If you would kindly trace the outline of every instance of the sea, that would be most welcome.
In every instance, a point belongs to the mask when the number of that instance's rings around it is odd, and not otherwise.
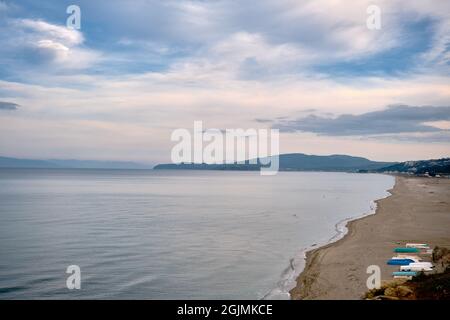
[[[337,240],[346,233],[346,221],[374,213],[376,208],[375,200],[387,197],[396,180],[389,175],[323,172],[280,172],[274,176],[261,176],[257,171],[121,170],[77,169],[0,169],[0,299],[290,299],[289,290],[295,286],[295,280],[304,268],[305,251]],[[72,287],[78,281],[79,289]]]

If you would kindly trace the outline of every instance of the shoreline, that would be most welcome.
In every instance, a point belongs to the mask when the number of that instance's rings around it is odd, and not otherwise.
[[[396,269],[385,265],[385,261],[392,256],[392,250],[399,242],[412,241],[427,242],[433,245],[450,246],[450,235],[447,231],[450,227],[450,205],[447,199],[450,199],[450,180],[431,178],[402,176],[396,175],[394,187],[386,191],[391,195],[374,201],[376,205],[375,213],[362,216],[351,220],[346,223],[347,232],[340,238],[335,241],[307,251],[304,268],[296,280],[296,285],[290,292],[291,299],[361,299],[363,294],[368,290],[365,284],[368,276],[365,269],[370,265],[380,265],[382,280],[392,279],[391,274]],[[429,211],[436,212],[433,216],[429,218]]]
[[[280,280],[277,285],[266,293],[261,299],[264,300],[269,300],[275,297],[275,299],[290,300],[292,299],[291,295],[291,291],[296,287],[298,278],[306,268],[307,256],[309,252],[331,245],[339,241],[345,237],[349,231],[348,226],[350,222],[358,220],[376,214],[377,202],[392,195],[391,191],[395,185],[395,176],[384,174],[394,179],[394,182],[391,188],[385,190],[385,194],[369,202],[369,208],[364,213],[345,218],[339,221],[334,225],[335,233],[325,241],[321,242],[316,242],[311,245],[300,249],[297,255],[290,259],[290,264],[283,272]]]

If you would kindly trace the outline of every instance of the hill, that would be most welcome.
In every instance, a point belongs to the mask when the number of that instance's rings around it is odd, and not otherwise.
[[[428,174],[433,176],[438,175],[450,175],[450,158],[443,158],[441,159],[436,159],[416,161],[410,161],[399,163],[378,169],[377,172],[395,172],[412,174],[421,175]]]
[[[90,169],[151,169],[152,166],[138,163],[122,161],[107,161],[85,160],[55,160],[57,159],[42,160],[22,159],[6,157],[0,157],[0,168],[61,168],[83,169],[81,168]]]
[[[279,156],[279,171],[342,171],[347,172],[370,171],[384,167],[395,164],[390,162],[377,162],[361,157],[356,157],[345,155],[332,155],[326,156],[308,155],[300,153],[294,153],[290,154],[283,154]],[[259,170],[261,166],[258,160],[258,164],[249,164],[249,160],[244,163],[224,164],[196,164],[192,163],[174,164],[159,164],[153,168],[157,170],[162,169],[195,170]]]

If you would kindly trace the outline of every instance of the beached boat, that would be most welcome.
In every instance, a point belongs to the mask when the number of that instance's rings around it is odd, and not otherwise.
[[[421,261],[423,262],[415,262],[410,264],[413,265],[422,265],[429,266],[433,266],[432,262],[427,262]]]
[[[398,272],[393,272],[392,275],[395,276],[410,276],[412,277],[417,275],[418,273],[414,271],[396,271]]]
[[[430,248],[428,244],[418,243],[408,243],[407,242],[406,247],[410,247],[422,249],[428,249]]]
[[[421,251],[417,248],[416,248],[408,247],[410,248],[402,247],[398,247],[394,249],[394,252],[399,253],[417,253]]]
[[[396,256],[396,257],[401,258],[407,258],[422,259],[422,258],[417,255],[408,253],[404,254],[398,253]]]
[[[422,265],[413,266],[410,264],[411,265],[400,266],[400,271],[418,271],[416,272],[425,271],[433,271],[433,269],[432,268],[428,266]]]
[[[412,276],[393,276],[394,279],[402,279],[411,280],[412,278]]]
[[[405,259],[410,259],[414,261],[415,262],[421,262],[421,259],[417,256],[401,255],[397,255],[399,256],[395,256],[391,258],[392,260]]]
[[[414,260],[408,259],[391,259],[387,261],[388,266],[389,265],[409,265],[410,263],[414,263]]]

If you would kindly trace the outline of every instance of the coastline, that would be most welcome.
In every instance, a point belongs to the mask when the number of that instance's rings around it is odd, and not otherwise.
[[[261,299],[266,300],[274,299],[279,300],[292,299],[291,292],[297,285],[297,280],[298,278],[306,268],[307,256],[308,252],[316,250],[332,244],[344,238],[349,231],[348,224],[353,221],[361,219],[376,213],[377,206],[377,202],[392,195],[391,191],[395,184],[395,178],[391,175],[387,175],[392,178],[394,181],[390,189],[385,189],[385,194],[370,201],[368,209],[362,213],[345,218],[337,222],[334,227],[336,232],[325,241],[315,242],[314,244],[301,248],[295,256],[290,260],[290,264],[282,273],[281,278],[277,285],[266,293]]]
[[[450,201],[450,179],[442,179],[402,176],[395,176],[396,181],[394,187],[387,191],[392,195],[375,201],[376,205],[375,214],[370,214],[354,219],[346,223],[347,231],[343,237],[335,241],[313,249],[306,252],[306,260],[304,269],[297,278],[295,287],[290,291],[291,299],[361,299],[363,294],[367,291],[366,282],[368,275],[365,269],[370,265],[380,265],[382,280],[392,279],[391,272],[396,269],[386,265],[385,261],[392,256],[392,249],[400,242],[426,242],[433,246],[450,246]]]

